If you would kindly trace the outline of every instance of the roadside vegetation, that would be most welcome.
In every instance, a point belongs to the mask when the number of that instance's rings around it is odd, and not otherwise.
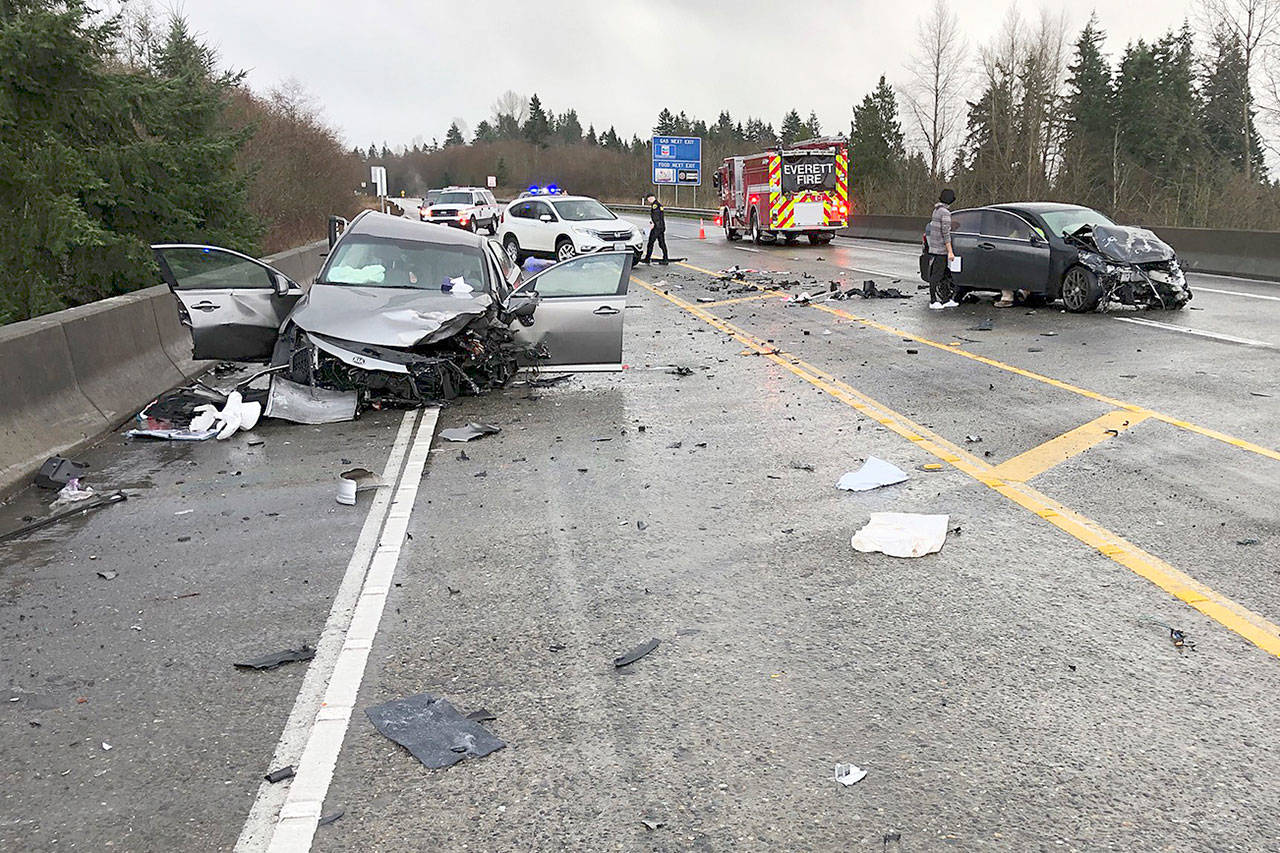
[[[1280,0],[1198,0],[1192,20],[1175,30],[1131,43],[1116,58],[1104,55],[1104,25],[1095,15],[1073,39],[1061,14],[1026,21],[1013,6],[992,44],[968,46],[957,15],[941,0],[921,17],[913,53],[895,81],[887,76],[852,106],[851,125],[825,131],[849,135],[852,197],[858,213],[927,214],[942,183],[955,186],[962,206],[1028,199],[1069,201],[1097,207],[1122,221],[1154,225],[1280,230],[1280,188],[1266,167],[1266,152],[1276,154],[1275,141],[1259,130],[1280,120]],[[442,141],[391,150],[385,143],[354,152],[367,162],[386,164],[391,184],[412,193],[450,184],[481,184],[492,174],[506,191],[551,182],[604,199],[633,201],[651,189],[649,140],[588,123],[573,108],[555,112],[540,100],[506,92],[471,132],[459,118],[447,130]],[[657,117],[653,133],[702,136],[704,188],[680,190],[680,205],[714,207],[709,173],[725,157],[822,134],[817,117],[793,108],[776,127],[756,117],[738,119],[722,111],[713,123],[665,108]],[[672,203],[671,189],[663,189],[663,201]]]
[[[156,284],[160,280],[148,246],[158,241],[215,243],[257,255],[272,252],[323,236],[325,212],[351,211],[363,166],[319,119],[316,110],[299,91],[288,89],[261,96],[247,90],[241,74],[219,68],[216,54],[192,35],[182,17],[171,15],[156,24],[148,9],[110,18],[84,0],[0,0],[0,270],[0,323],[15,321]]]

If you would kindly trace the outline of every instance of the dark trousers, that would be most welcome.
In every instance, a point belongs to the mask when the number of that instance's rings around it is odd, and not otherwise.
[[[948,266],[948,257],[944,254],[931,254],[929,268],[930,302],[944,302],[953,298],[954,289],[952,283],[952,275]]]
[[[650,232],[646,249],[645,260],[647,261],[651,260],[655,242],[662,248],[662,258],[664,262],[668,260],[668,249],[665,240],[665,229],[652,228]]]

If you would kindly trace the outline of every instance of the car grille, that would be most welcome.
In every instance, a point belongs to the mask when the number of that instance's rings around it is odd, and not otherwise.
[[[616,241],[624,241],[630,239],[632,235],[630,231],[600,231],[599,233],[601,240]]]
[[[458,216],[458,210],[434,209],[427,214],[432,218],[453,218]]]

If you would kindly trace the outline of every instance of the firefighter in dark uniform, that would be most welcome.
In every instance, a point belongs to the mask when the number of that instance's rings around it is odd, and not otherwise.
[[[650,194],[647,198],[650,208],[651,221],[652,225],[648,240],[644,263],[651,263],[655,242],[662,248],[662,259],[660,263],[664,265],[668,263],[668,249],[665,240],[665,215],[664,208],[654,195]]]

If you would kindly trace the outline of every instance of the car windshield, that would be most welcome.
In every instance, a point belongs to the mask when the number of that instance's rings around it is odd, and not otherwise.
[[[325,284],[407,288],[461,293],[487,291],[483,256],[480,247],[387,239],[364,236],[353,236],[338,243],[319,283]]]
[[[439,190],[429,190],[426,195],[424,201],[428,204],[434,203],[439,197],[441,193]]]
[[[472,201],[472,195],[468,192],[444,192],[435,200],[434,204],[465,204],[470,205]]]
[[[1114,224],[1109,218],[1097,211],[1087,208],[1080,207],[1060,210],[1041,212],[1041,216],[1045,221],[1052,233],[1061,235],[1073,233],[1085,225]]]
[[[618,218],[599,202],[593,199],[554,201],[552,203],[562,219],[569,221],[611,220]]]

